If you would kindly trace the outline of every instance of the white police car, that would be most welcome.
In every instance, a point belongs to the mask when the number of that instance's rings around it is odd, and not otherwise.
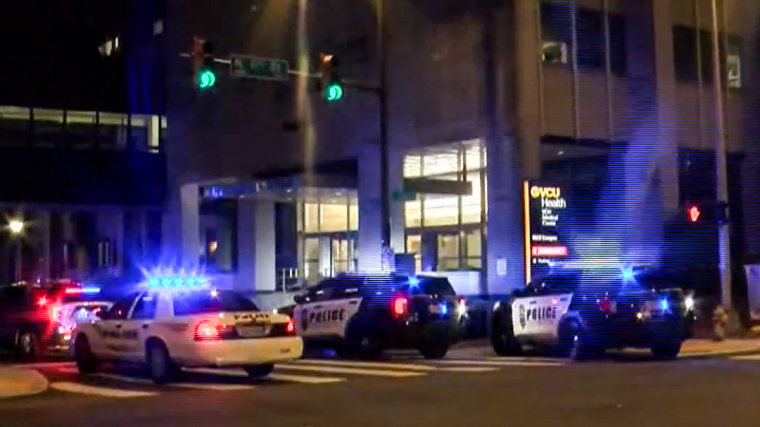
[[[251,377],[265,376],[273,370],[273,363],[301,358],[303,348],[302,339],[296,335],[294,322],[287,315],[278,315],[259,311],[254,303],[238,292],[212,288],[204,277],[176,277],[149,278],[145,287],[116,302],[108,311],[102,312],[97,320],[79,324],[75,332],[74,353],[79,372],[85,373],[94,371],[99,361],[123,361],[147,364],[150,375],[155,382],[167,382],[179,373],[180,367],[217,366],[230,366],[243,367]]]
[[[519,353],[524,345],[558,348],[563,355],[578,359],[599,356],[608,348],[641,347],[650,348],[655,357],[667,359],[678,356],[682,342],[688,335],[693,317],[692,308],[681,290],[675,286],[676,279],[653,269],[635,272],[566,270],[551,274],[533,281],[524,288],[514,292],[509,299],[497,302],[494,306],[491,340],[495,352],[500,355],[513,355]]]

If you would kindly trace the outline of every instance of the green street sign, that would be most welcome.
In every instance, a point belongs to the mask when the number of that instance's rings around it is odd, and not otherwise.
[[[289,80],[289,65],[287,61],[280,59],[238,55],[230,55],[231,74],[233,77],[244,78],[250,78],[264,80],[268,80],[285,81]]]

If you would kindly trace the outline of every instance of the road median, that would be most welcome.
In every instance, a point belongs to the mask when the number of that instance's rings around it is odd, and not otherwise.
[[[0,367],[0,399],[33,395],[44,392],[48,387],[48,382],[46,378],[36,370],[16,367]]]

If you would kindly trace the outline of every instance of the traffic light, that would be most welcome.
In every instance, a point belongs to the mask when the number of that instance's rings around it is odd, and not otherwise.
[[[320,62],[320,71],[323,93],[326,101],[331,102],[335,102],[340,100],[343,98],[345,90],[337,72],[338,63],[337,59],[333,54],[321,53],[319,58]]]
[[[688,222],[696,224],[724,224],[730,222],[729,213],[729,205],[725,202],[714,202],[710,203],[705,203],[689,204],[686,209],[687,218]]]
[[[196,37],[195,36],[193,41],[192,58],[194,70],[193,77],[194,83],[199,90],[206,90],[215,86],[217,79],[212,67],[214,62],[213,53],[213,49],[211,43],[207,40]]]
[[[688,207],[687,212],[687,217],[689,221],[690,222],[694,223],[699,221],[699,220],[702,215],[702,211],[698,205],[692,205]]]

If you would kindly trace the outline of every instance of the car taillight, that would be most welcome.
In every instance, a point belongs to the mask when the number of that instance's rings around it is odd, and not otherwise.
[[[614,302],[611,300],[606,296],[597,301],[600,310],[606,314],[611,314],[614,312],[615,306]]]
[[[467,306],[465,298],[461,297],[458,300],[457,309],[457,313],[460,317],[465,315],[467,312]]]
[[[48,303],[47,297],[43,296],[37,300],[37,305],[41,307],[43,307],[47,305]]]
[[[236,337],[236,331],[234,325],[228,325],[209,320],[204,320],[196,325],[195,330],[194,339],[199,341],[204,340],[216,340],[232,338]]]
[[[62,312],[62,308],[59,306],[53,306],[51,310],[51,319],[56,322],[60,323],[62,320],[62,316],[61,318]]]
[[[293,319],[289,319],[286,326],[286,333],[289,335],[295,335],[296,330],[295,325],[295,323]]]
[[[392,304],[393,314],[396,316],[403,316],[407,311],[408,303],[408,299],[405,297],[397,297],[393,299]]]

